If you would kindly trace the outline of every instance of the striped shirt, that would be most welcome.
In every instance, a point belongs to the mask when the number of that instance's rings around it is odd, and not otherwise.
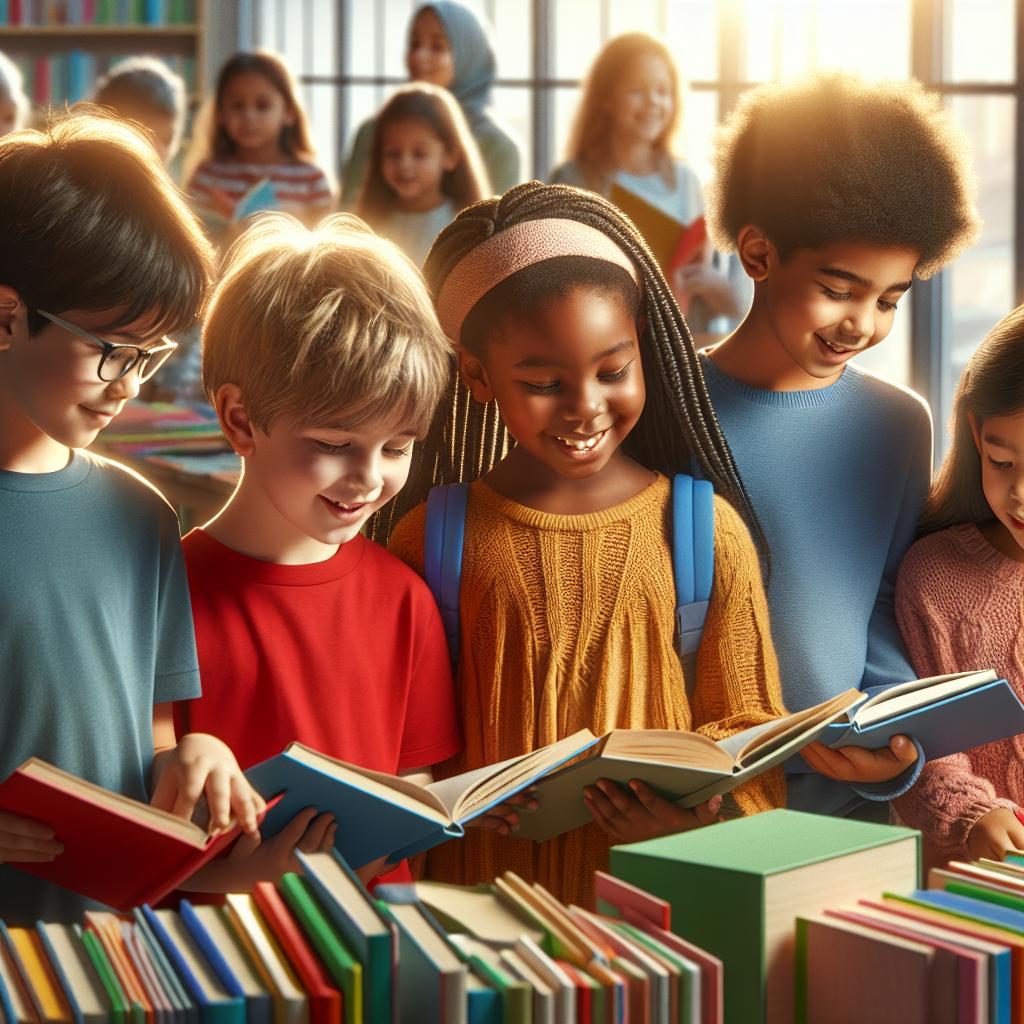
[[[328,210],[333,204],[331,185],[324,171],[316,164],[305,162],[266,164],[252,164],[226,160],[208,160],[199,165],[188,184],[187,191],[199,204],[215,209],[222,208],[225,200],[235,205],[252,186],[269,177],[274,186],[278,210],[299,215],[309,210]]]

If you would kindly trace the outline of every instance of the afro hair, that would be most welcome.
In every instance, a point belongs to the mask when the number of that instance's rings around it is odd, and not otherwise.
[[[718,248],[734,252],[738,233],[747,224],[757,225],[775,245],[783,261],[798,248],[819,248],[837,241],[854,240],[889,246],[904,246],[921,251],[916,276],[928,278],[972,243],[979,229],[966,139],[943,111],[940,101],[915,82],[870,83],[852,74],[816,75],[792,84],[770,84],[749,91],[717,132],[714,159],[714,176],[708,195],[708,227]]]

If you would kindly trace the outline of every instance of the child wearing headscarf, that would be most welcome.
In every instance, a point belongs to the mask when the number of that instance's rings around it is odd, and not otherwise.
[[[491,95],[496,75],[495,53],[488,29],[477,13],[457,0],[432,0],[418,7],[410,23],[406,54],[406,65],[412,80],[429,82],[449,90],[458,102],[479,149],[493,189],[500,194],[520,180],[520,157],[516,143],[491,115]],[[364,122],[358,130],[343,172],[341,203],[344,208],[353,207],[362,186],[371,149],[376,117]]]

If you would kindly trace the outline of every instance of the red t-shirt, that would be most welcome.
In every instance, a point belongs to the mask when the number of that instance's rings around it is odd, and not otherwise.
[[[294,739],[334,757],[391,774],[434,765],[462,750],[449,659],[441,618],[427,586],[415,573],[383,548],[359,535],[326,561],[302,566],[259,561],[227,548],[201,529],[194,529],[183,540],[195,628],[203,697],[176,705],[177,734],[194,731],[216,734],[230,746],[243,770],[279,753]],[[387,880],[401,880],[395,872]]]

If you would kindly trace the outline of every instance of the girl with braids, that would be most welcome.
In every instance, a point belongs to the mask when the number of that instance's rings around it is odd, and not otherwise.
[[[762,535],[707,397],[692,340],[667,283],[633,226],[604,198],[575,188],[531,182],[469,207],[437,238],[424,267],[444,330],[456,346],[459,367],[425,444],[417,446],[403,509],[412,508],[390,535],[390,549],[422,573],[426,493],[432,485],[470,481],[461,577],[458,679],[466,752],[442,767],[447,776],[541,747],[586,726],[599,734],[616,727],[695,730],[716,740],[784,713],[755,543]],[[431,876],[464,883],[488,880],[507,868],[541,882],[567,900],[587,904],[594,869],[606,865],[608,845],[703,825],[715,819],[721,799],[684,811],[636,781],[629,790],[603,782],[586,794],[595,824],[538,845],[507,835],[514,810],[463,840],[431,851],[426,869]],[[695,470],[714,484],[714,586],[697,662],[697,677],[690,696],[674,643],[674,589],[667,528],[671,475]],[[782,805],[785,795],[782,771],[775,769],[734,792],[736,804],[747,813]],[[391,522],[380,520],[374,531],[386,537]]]

